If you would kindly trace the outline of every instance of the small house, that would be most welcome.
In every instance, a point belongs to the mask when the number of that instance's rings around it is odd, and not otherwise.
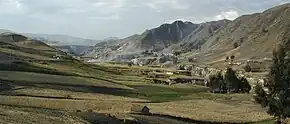
[[[131,108],[131,112],[141,114],[146,114],[144,115],[149,114],[150,114],[150,109],[146,106],[140,107],[142,106],[134,106]]]
[[[146,106],[145,105],[142,109],[141,113],[144,114],[150,114],[150,109]]]

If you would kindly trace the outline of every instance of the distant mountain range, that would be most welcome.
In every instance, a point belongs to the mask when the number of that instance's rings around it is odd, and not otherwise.
[[[235,55],[237,60],[242,61],[248,60],[246,59],[271,57],[273,47],[280,42],[290,39],[290,3],[271,8],[261,13],[257,13],[250,15],[244,15],[232,21],[228,20],[222,20],[197,24],[189,22],[176,21],[171,24],[163,24],[155,29],[147,30],[141,34],[136,34],[123,39],[119,39],[104,43],[104,42],[96,44],[94,48],[86,53],[86,56],[96,57],[102,60],[128,60],[132,58],[140,58],[143,52],[147,50],[159,53],[171,53],[174,51],[181,51],[186,54],[186,58],[195,58],[201,63],[205,64],[224,63],[225,58],[228,56]]]
[[[44,41],[45,42],[50,45],[58,46],[71,45],[76,45],[89,46],[93,46],[97,43],[102,41],[100,40],[96,40],[88,39],[77,37],[70,36],[66,35],[58,35],[42,34],[26,33],[22,33],[22,35],[33,38]]]
[[[149,50],[160,53],[171,53],[172,50],[178,50],[185,49],[187,50],[200,48],[205,42],[208,38],[212,36],[215,32],[230,22],[229,20],[223,20],[203,23],[199,24],[195,24],[190,22],[184,22],[179,20],[169,24],[163,24],[155,29],[147,30],[143,33],[139,35],[137,34],[131,36],[123,39],[112,40],[111,42],[104,42],[96,44],[94,49],[93,49],[86,54],[86,56],[97,56],[106,60],[113,60],[117,58],[119,61],[118,56],[121,56],[127,58],[135,58],[133,57],[125,57],[128,56],[136,56],[146,50]]]
[[[109,40],[114,40],[119,39],[115,37],[111,37],[103,40],[96,40],[88,39],[77,37],[70,36],[66,35],[58,35],[42,34],[24,33],[22,33],[22,35],[38,40],[39,40],[51,46],[53,46],[65,52],[67,52],[78,56],[82,55],[93,48],[97,43]]]
[[[225,58],[234,55],[236,61],[244,62],[250,59],[264,59],[272,56],[272,51],[274,46],[283,41],[290,42],[290,3],[278,6],[269,9],[263,12],[249,15],[243,15],[232,21],[226,19],[215,21],[196,24],[190,22],[176,21],[170,24],[163,24],[158,27],[145,31],[141,34],[135,34],[126,38],[120,39],[114,37],[103,40],[94,40],[62,35],[33,34],[23,33],[26,36],[38,41],[41,41],[52,46],[54,46],[64,51],[77,55],[89,57],[92,57],[101,61],[128,61],[135,58],[140,58],[145,59],[150,58],[159,58],[166,54],[170,54],[176,52],[181,52],[183,57],[188,59],[191,58],[195,60],[195,63],[210,65],[221,65],[225,64]],[[10,32],[10,31],[0,29],[0,33],[6,32]]]

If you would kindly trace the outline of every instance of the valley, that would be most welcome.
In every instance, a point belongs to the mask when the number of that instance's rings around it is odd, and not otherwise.
[[[122,39],[116,38],[111,38],[103,40],[92,40],[68,36],[39,34],[17,33],[6,30],[0,31],[0,123],[43,124],[149,124],[268,124],[275,123],[276,118],[267,114],[267,109],[257,103],[255,86],[259,84],[266,85],[272,69],[274,61],[280,53],[272,50],[280,43],[286,44],[284,49],[289,50],[290,34],[290,3],[268,9],[264,12],[241,16],[234,20],[222,20],[195,24],[190,22],[176,21],[170,24],[163,24],[158,27]],[[283,56],[287,62],[288,50]]]

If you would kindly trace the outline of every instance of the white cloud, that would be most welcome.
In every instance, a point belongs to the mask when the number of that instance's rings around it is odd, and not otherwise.
[[[90,36],[100,39],[112,36],[125,37],[137,33],[142,33],[147,28],[153,28],[160,25],[165,22],[172,22],[176,20],[188,20],[197,23],[222,19],[234,19],[240,15],[260,12],[266,9],[282,3],[290,2],[290,0],[0,0],[0,28],[4,28],[21,32],[32,32],[58,34],[66,34],[85,37]]]
[[[238,16],[239,18],[239,13],[237,11],[233,10],[228,10],[230,11],[225,11],[227,12],[223,11],[218,15],[214,17],[215,20],[219,20],[226,19],[233,20],[237,18]]]

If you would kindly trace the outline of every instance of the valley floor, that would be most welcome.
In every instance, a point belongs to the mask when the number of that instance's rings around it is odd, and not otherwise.
[[[177,124],[200,123],[219,123],[223,122],[232,123],[272,123],[273,121],[260,106],[254,103],[251,94],[216,94],[208,93],[206,87],[184,84],[169,85],[153,84],[151,80],[145,76],[139,75],[135,71],[152,69],[144,67],[130,67],[114,65],[94,65],[86,64],[76,61],[70,62],[68,61],[60,62],[49,61],[45,63],[17,63],[17,69],[1,63],[0,80],[0,123],[21,123],[25,124],[36,123],[48,124],[97,123],[110,123],[114,124],[123,123],[128,123],[131,121],[147,124]],[[153,114],[147,115],[137,114],[133,114],[131,108],[137,108],[141,109],[144,106],[148,106]]]

